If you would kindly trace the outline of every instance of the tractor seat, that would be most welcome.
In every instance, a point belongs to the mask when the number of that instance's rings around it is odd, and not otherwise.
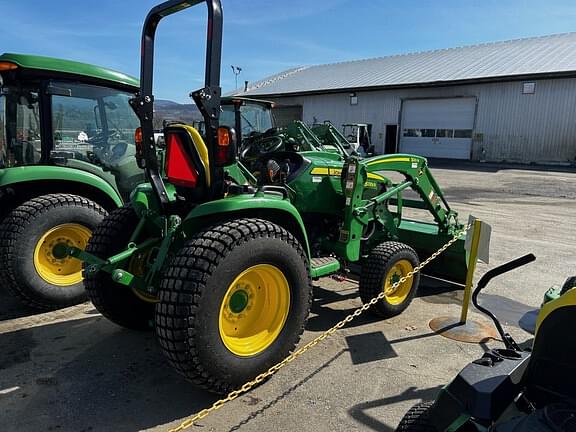
[[[541,312],[543,318],[539,324],[526,377],[527,397],[538,407],[551,402],[567,402],[576,403],[576,332],[574,332],[574,325],[576,321],[576,291],[572,293],[568,292],[556,300],[545,305]]]

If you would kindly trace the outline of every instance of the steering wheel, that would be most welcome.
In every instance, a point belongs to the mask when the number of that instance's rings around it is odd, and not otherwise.
[[[283,145],[283,139],[279,136],[271,136],[267,137],[258,137],[253,141],[248,143],[241,152],[240,157],[242,159],[249,157],[252,153],[256,156],[267,153],[278,151]]]
[[[108,140],[112,138],[118,139],[122,138],[120,132],[116,130],[111,130],[107,134],[103,131],[99,132],[95,135],[88,139],[88,143],[101,148],[107,145],[109,145]]]

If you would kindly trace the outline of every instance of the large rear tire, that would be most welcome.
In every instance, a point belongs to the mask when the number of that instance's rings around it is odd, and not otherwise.
[[[401,313],[408,307],[416,293],[419,283],[420,276],[418,272],[394,289],[392,285],[419,265],[419,258],[415,251],[409,246],[403,243],[393,241],[389,241],[380,244],[374,248],[363,262],[359,286],[360,297],[363,303],[367,303],[384,291],[385,295],[383,299],[377,302],[370,310],[375,314],[384,318],[392,317]]]
[[[17,207],[6,216],[0,226],[0,276],[7,288],[30,306],[41,309],[54,309],[73,305],[86,301],[86,294],[82,280],[82,262],[71,257],[62,257],[56,252],[59,245],[74,246],[84,249],[93,231],[106,215],[106,211],[98,204],[81,196],[66,194],[50,194],[31,199]]]
[[[285,358],[295,347],[304,329],[312,299],[312,290],[307,258],[302,247],[295,237],[283,228],[268,221],[256,219],[242,219],[223,223],[196,234],[177,254],[167,269],[160,285],[160,301],[156,307],[156,332],[163,351],[174,368],[187,379],[212,392],[226,393],[240,386]]]
[[[437,432],[436,428],[430,423],[430,409],[434,403],[432,400],[415,404],[404,416],[397,427],[396,432]]]
[[[148,330],[152,328],[152,324],[155,298],[145,299],[130,288],[113,281],[109,273],[102,271],[98,272],[85,274],[85,283],[88,296],[98,311],[104,316],[118,325],[135,330]],[[106,259],[120,252],[126,248],[139,219],[131,207],[124,207],[112,211],[97,228],[89,242],[86,251],[102,259]],[[133,271],[129,267],[127,271]]]

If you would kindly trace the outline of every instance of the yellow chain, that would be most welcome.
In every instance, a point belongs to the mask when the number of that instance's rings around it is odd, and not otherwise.
[[[226,398],[215,401],[211,407],[201,410],[192,417],[184,421],[178,426],[167,432],[179,432],[193,426],[195,422],[204,418],[212,412],[221,408],[224,404],[233,400],[239,396],[247,392],[268,377],[274,374],[279,370],[299,357],[311,348],[330,336],[345,325],[353,320],[379,301],[384,298],[385,294],[383,290],[369,302],[364,304],[328,330],[289,355],[285,359],[271,367],[267,371],[262,373],[252,380],[246,383],[240,388],[229,393]],[[434,259],[441,254],[471,228],[470,223],[461,231],[428,258],[399,280],[392,285],[393,290],[417,273]]]

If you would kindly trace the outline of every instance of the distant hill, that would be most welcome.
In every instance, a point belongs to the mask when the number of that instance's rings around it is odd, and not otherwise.
[[[158,99],[154,101],[154,128],[161,128],[163,120],[169,120],[180,121],[191,124],[195,121],[202,120],[202,117],[198,109],[195,104],[182,104],[168,100]]]

